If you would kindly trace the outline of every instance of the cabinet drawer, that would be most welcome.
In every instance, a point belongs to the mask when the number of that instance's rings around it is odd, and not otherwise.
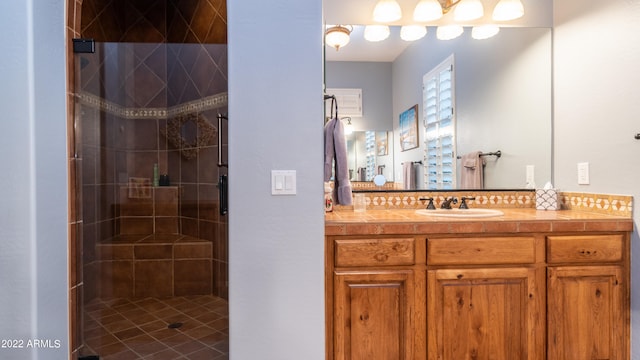
[[[533,237],[489,237],[485,238],[436,238],[427,240],[427,265],[456,265],[499,264],[526,264],[535,262],[535,242]]]
[[[415,238],[384,238],[382,239],[371,239],[335,240],[335,263],[337,267],[351,266],[412,265],[415,263]]]
[[[623,242],[623,235],[619,234],[611,235],[592,235],[570,236],[547,236],[547,263],[580,263],[603,262],[614,262],[622,260]]]

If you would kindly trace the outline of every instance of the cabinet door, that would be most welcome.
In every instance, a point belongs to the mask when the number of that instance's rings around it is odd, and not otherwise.
[[[503,268],[499,269],[448,269],[428,271],[428,309],[427,313],[428,333],[428,360],[491,359],[499,360],[536,359],[544,359],[544,313],[543,309],[544,291],[538,288],[537,283],[544,282],[544,269],[526,268]]]
[[[594,359],[603,360],[626,359],[625,328],[622,268],[617,266],[584,266],[548,268],[548,360],[589,360]]]
[[[412,271],[395,270],[391,271],[336,272],[334,278],[334,360],[387,360],[392,359],[405,360],[412,359],[412,313],[414,305],[414,279]]]

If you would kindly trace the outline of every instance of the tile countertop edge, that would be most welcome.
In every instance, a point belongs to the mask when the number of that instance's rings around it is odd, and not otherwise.
[[[592,212],[571,210],[543,211],[532,209],[502,209],[505,216],[481,218],[454,218],[432,217],[416,214],[414,210],[370,210],[360,213],[349,211],[341,211],[325,214],[325,235],[410,235],[426,233],[431,234],[490,233],[533,233],[595,231],[595,232],[628,231],[633,231],[633,219],[619,216],[607,215]]]

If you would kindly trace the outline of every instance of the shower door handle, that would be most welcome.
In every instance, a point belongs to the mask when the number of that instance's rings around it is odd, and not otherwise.
[[[226,215],[228,212],[228,180],[227,175],[220,175],[217,187],[219,191],[219,209],[220,215]]]
[[[218,141],[217,145],[218,153],[218,167],[228,167],[228,163],[223,163],[222,156],[222,120],[228,120],[228,117],[220,114],[217,115],[218,125]]]

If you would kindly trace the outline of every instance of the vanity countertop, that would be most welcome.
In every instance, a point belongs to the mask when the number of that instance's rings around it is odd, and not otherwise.
[[[525,208],[500,209],[505,215],[497,217],[473,218],[456,218],[434,217],[417,214],[415,209],[369,210],[364,212],[344,211],[336,211],[325,214],[325,235],[353,235],[394,234],[398,235],[409,234],[507,233],[555,232],[598,231],[633,231],[633,222],[631,218],[585,211],[569,210],[548,211]]]

